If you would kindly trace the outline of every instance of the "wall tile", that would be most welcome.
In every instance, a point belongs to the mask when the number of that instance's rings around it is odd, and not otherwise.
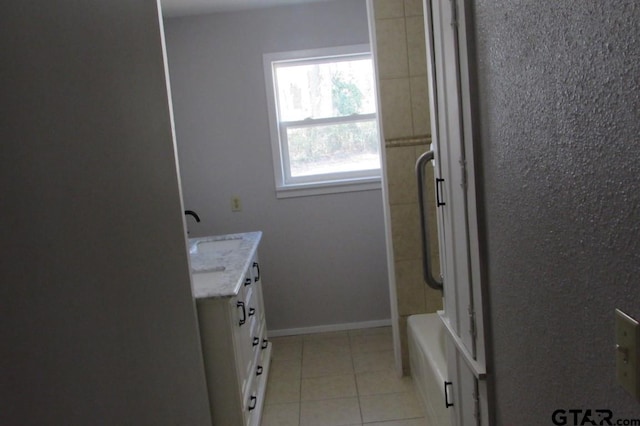
[[[390,78],[405,77],[409,76],[409,71],[405,22],[404,18],[380,20],[376,22],[377,56],[379,77],[382,79]]]
[[[404,0],[404,8],[405,16],[423,16],[423,5],[422,0]]]
[[[431,288],[427,287],[425,291],[426,312],[431,313],[438,311],[443,309],[442,291],[438,290],[435,290]]]
[[[380,79],[380,90],[382,121],[384,132],[384,138],[389,139],[401,137],[411,136],[413,131],[411,108],[410,83],[408,78],[401,78],[397,79]]]
[[[392,238],[394,254],[396,261],[401,260],[414,260],[420,258],[420,246],[421,242],[420,237],[420,228],[418,207],[417,202],[413,204],[407,204],[391,206],[391,218]]]
[[[408,315],[422,313],[426,311],[425,285],[422,278],[422,262],[418,259],[413,260],[395,261],[395,267],[396,289],[397,296],[398,312],[401,315]]]
[[[422,0],[374,0],[378,61],[378,69],[381,104],[380,115],[386,140],[431,134],[428,93],[425,42]],[[413,147],[386,147],[386,166],[391,213],[392,241],[395,259],[397,295],[398,299],[402,361],[404,374],[409,373],[406,321],[408,314],[427,312],[441,305],[439,292],[429,289],[422,283],[420,226],[417,199],[417,187],[414,171],[415,161],[420,154],[429,148],[423,146]],[[434,204],[433,174],[428,171],[426,192],[428,205]],[[435,224],[435,207],[429,211],[431,223]],[[437,240],[432,237],[432,252],[437,250]]]
[[[403,17],[404,15],[404,0],[374,0],[373,2],[375,18],[377,20],[383,19]]]
[[[407,45],[409,62],[409,69],[410,75],[427,75],[426,58],[426,50],[424,26],[423,17],[407,17],[406,20]]]
[[[408,344],[408,337],[407,320],[408,316],[400,316],[399,320],[400,338],[401,346],[402,370],[404,375],[410,375],[410,366]]]
[[[412,108],[412,120],[414,132],[417,135],[431,135],[431,128],[429,104],[429,97],[427,76],[425,74],[424,76],[412,77],[410,79],[411,100]]]
[[[408,147],[390,147],[386,148],[386,160],[389,195],[389,201],[390,205],[399,204],[413,203],[417,202],[417,185],[415,177],[415,149],[412,145]]]

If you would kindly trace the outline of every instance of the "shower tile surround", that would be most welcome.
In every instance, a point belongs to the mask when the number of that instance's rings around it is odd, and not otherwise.
[[[388,190],[398,313],[400,322],[403,372],[409,374],[408,345],[406,329],[407,317],[414,314],[434,312],[442,308],[442,297],[441,292],[430,289],[422,281],[421,248],[417,186],[414,173],[415,162],[422,153],[428,150],[431,140],[425,41],[422,0],[373,0],[376,35],[377,62],[381,104],[380,116],[382,121],[384,133]],[[434,207],[433,169],[427,166],[427,204]],[[439,264],[437,240],[432,237],[430,245],[435,274],[439,274]],[[428,211],[430,224],[435,224],[435,207]]]

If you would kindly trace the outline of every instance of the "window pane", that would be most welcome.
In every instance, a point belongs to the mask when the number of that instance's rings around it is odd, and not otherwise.
[[[342,60],[338,59],[333,62],[322,62],[310,64],[299,64],[281,63],[276,65],[275,71],[276,75],[280,121],[296,121],[308,118],[322,118],[360,114],[375,113],[375,106],[372,59],[360,59]]]
[[[337,173],[376,169],[380,169],[379,145],[376,120],[301,127],[290,127],[286,128],[291,177],[297,177],[322,174]]]

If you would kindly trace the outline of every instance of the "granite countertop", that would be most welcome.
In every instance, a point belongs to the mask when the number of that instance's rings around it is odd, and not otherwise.
[[[262,231],[192,238],[188,240],[194,297],[198,299],[203,298],[215,298],[232,297],[238,295],[244,280],[245,273],[250,266],[262,236]]]

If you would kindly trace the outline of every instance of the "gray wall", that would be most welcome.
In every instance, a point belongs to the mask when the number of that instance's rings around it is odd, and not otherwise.
[[[145,425],[210,424],[205,382],[185,247],[184,226],[170,117],[157,6],[155,2],[127,0],[70,2],[18,1],[4,2],[0,19],[0,49],[3,53],[0,83],[2,95],[0,177],[2,208],[0,287],[0,417],[1,425]]]
[[[594,1],[480,0],[474,2],[480,91],[481,153],[485,181],[482,187],[485,202],[491,317],[496,383],[497,424],[551,425],[551,413],[557,408],[612,409],[616,418],[640,418],[640,405],[615,383],[614,308],[618,307],[640,320],[640,209],[640,39],[639,34],[640,4],[634,0],[611,2]]]
[[[259,230],[264,232],[260,253],[264,274],[266,307],[270,329],[283,329],[385,319],[390,318],[382,200],[380,190],[284,199],[276,199],[263,65],[263,53],[369,42],[365,0],[348,0],[250,11],[167,19],[165,24],[178,147],[185,206],[197,211],[202,219],[200,225],[188,220],[191,236]],[[241,197],[243,212],[231,212],[230,199],[234,195]]]

